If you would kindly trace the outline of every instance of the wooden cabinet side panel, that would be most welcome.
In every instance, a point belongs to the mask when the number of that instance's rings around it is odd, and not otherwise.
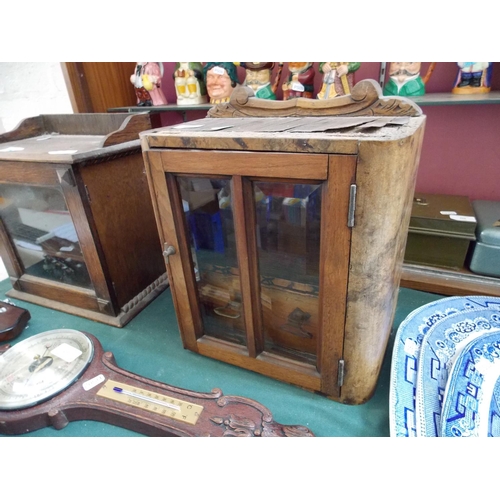
[[[88,195],[93,224],[96,228],[101,251],[105,259],[107,272],[115,290],[118,307],[122,307],[148,287],[160,276],[166,272],[164,261],[145,173],[142,155],[138,153],[109,161],[79,168],[79,173],[83,183],[83,189]]]
[[[350,404],[364,403],[371,397],[375,389],[388,341],[396,306],[410,214],[423,134],[423,125],[411,136],[398,141],[386,142],[361,142],[356,178],[357,198],[354,227],[352,233],[348,298],[344,348],[345,370],[344,384],[341,390],[341,401]]]

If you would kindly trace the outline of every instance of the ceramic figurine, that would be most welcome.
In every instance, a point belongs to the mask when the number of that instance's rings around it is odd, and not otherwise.
[[[360,62],[320,62],[319,67],[319,71],[324,74],[322,87],[317,96],[318,99],[328,99],[350,94],[354,83],[354,72],[358,70],[360,66]]]
[[[153,62],[137,62],[134,73],[130,78],[131,83],[134,85],[138,106],[151,106],[166,105],[167,101],[161,89],[161,81],[163,74],[163,63]]]
[[[300,97],[309,98],[313,98],[314,84],[314,79],[315,73],[312,62],[289,62],[288,67],[289,73],[286,82],[282,85],[283,93],[283,100],[287,100]]]
[[[430,64],[425,75],[422,78],[420,74],[421,66],[421,62],[391,62],[389,70],[389,79],[383,90],[383,94],[387,96],[393,95],[404,96],[419,96],[425,94],[425,86],[429,80],[437,63],[434,62]]]
[[[199,62],[177,62],[173,77],[174,77],[175,89],[177,97],[177,103],[182,105],[199,104],[207,103],[207,93],[205,83],[203,79],[203,65]]]
[[[467,94],[486,93],[491,90],[491,83],[492,63],[486,62],[458,62],[457,64],[459,69],[452,93],[459,94]]]
[[[384,87],[383,92],[384,95],[413,96],[425,95],[425,84],[420,74],[421,62],[391,62],[389,70],[389,79]]]
[[[273,85],[271,82],[272,71],[275,65],[275,62],[242,62],[241,65],[246,71],[246,76],[244,84],[253,90],[255,97],[266,99],[276,100],[276,92],[282,72],[283,63],[279,63],[278,70]]]
[[[233,90],[239,83],[237,73],[236,64],[232,62],[207,62],[204,66],[203,71],[207,92],[210,99],[210,103],[213,104],[228,102]]]

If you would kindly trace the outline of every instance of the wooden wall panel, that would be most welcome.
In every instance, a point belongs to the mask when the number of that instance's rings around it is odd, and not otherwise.
[[[133,106],[137,103],[133,86],[130,81],[130,75],[134,74],[135,62],[67,62],[61,63],[74,113],[102,113],[113,107]]]

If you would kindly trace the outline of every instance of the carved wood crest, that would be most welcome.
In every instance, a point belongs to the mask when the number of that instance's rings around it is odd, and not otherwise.
[[[246,86],[238,86],[234,89],[229,102],[216,105],[208,111],[208,116],[215,118],[248,117],[285,117],[318,116],[419,116],[423,114],[421,108],[408,98],[397,96],[383,96],[381,87],[375,80],[367,79],[359,82],[353,88],[351,94],[331,99],[323,100],[303,98],[297,98],[285,101],[277,101],[256,98],[252,90]]]

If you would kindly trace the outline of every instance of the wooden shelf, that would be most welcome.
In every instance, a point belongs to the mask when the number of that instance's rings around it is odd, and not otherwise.
[[[169,104],[161,106],[140,106],[120,107],[112,108],[108,109],[108,112],[112,113],[116,112],[121,113],[125,112],[127,113],[150,112],[170,112],[175,111],[179,112],[194,111],[207,110],[214,106],[208,103],[206,104],[187,105]]]
[[[415,96],[410,98],[420,106],[441,105],[455,105],[478,104],[500,104],[500,91],[493,91],[483,94],[454,94],[450,92],[446,93],[429,93],[422,96]],[[214,106],[208,103],[207,104],[191,105],[184,105],[170,104],[163,106],[140,107],[140,106],[119,107],[107,109],[109,113],[120,112],[132,113],[143,112],[155,112],[153,113],[178,111],[179,112],[207,110]]]
[[[431,93],[420,96],[410,97],[414,102],[421,106],[440,105],[455,105],[478,104],[500,104],[500,91],[493,91],[483,94],[463,94],[443,93]]]
[[[457,105],[486,104],[500,104],[500,91],[492,91],[485,94],[471,94],[463,95],[450,93],[431,93],[421,96],[410,97],[410,99],[420,106]],[[175,103],[162,106],[157,106],[143,107],[139,106],[117,107],[108,109],[108,113],[148,113],[151,115],[168,112],[177,112],[181,114],[184,122],[186,119],[186,113],[190,111],[207,111],[214,106],[208,103],[204,104],[190,105],[179,105]],[[153,124],[158,127],[158,123],[155,123],[153,118]]]
[[[418,265],[404,263],[400,285],[403,287],[444,295],[458,295],[456,296],[475,295],[500,296],[500,279],[475,274],[465,269],[456,271],[454,270]]]

